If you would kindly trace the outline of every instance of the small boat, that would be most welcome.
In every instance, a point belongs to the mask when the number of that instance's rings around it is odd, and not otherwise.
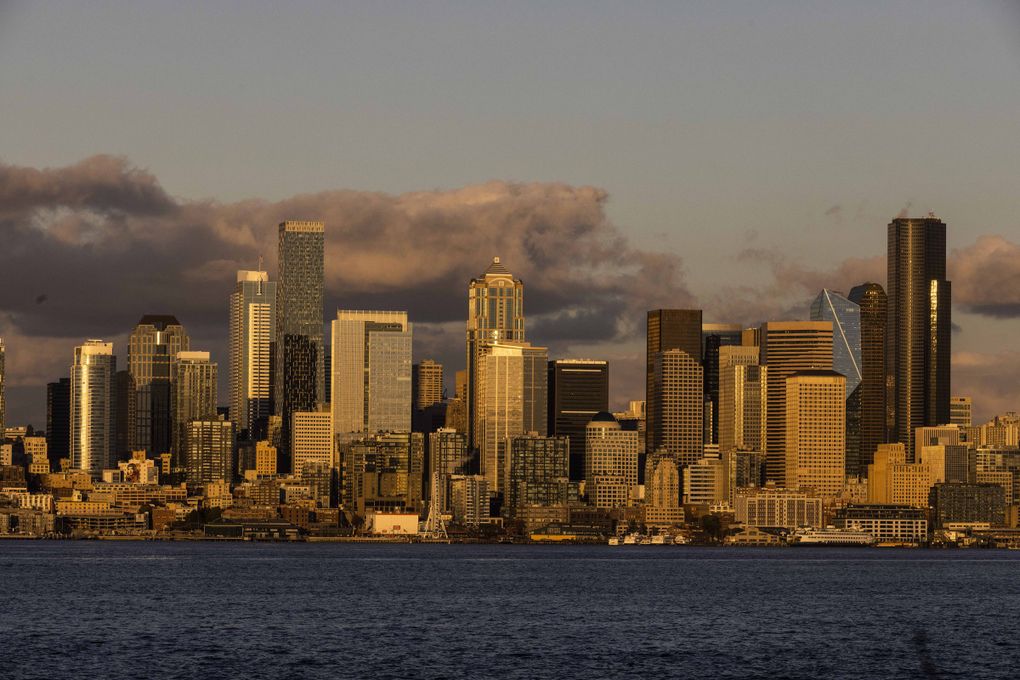
[[[610,537],[608,540],[608,545],[613,546],[617,546],[621,545],[619,537],[613,536],[615,537]]]
[[[650,544],[655,545],[665,545],[667,537],[663,534],[658,534],[651,537]]]

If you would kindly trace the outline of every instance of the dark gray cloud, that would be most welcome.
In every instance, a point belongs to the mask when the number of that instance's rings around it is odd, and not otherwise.
[[[525,282],[529,335],[540,344],[547,338],[562,350],[574,343],[631,337],[648,307],[693,305],[679,257],[635,248],[605,216],[606,193],[597,188],[554,183],[491,182],[459,189],[394,195],[341,190],[299,195],[276,202],[249,200],[233,203],[179,200],[169,196],[152,174],[134,167],[124,158],[97,156],[66,167],[45,170],[0,164],[0,222],[5,246],[0,275],[0,333],[7,335],[10,354],[32,351],[33,357],[11,361],[12,384],[37,384],[64,374],[72,345],[85,337],[122,337],[143,313],[174,313],[197,341],[221,355],[226,339],[226,302],[237,270],[254,268],[261,254],[271,272],[275,271],[276,224],[287,219],[317,219],[327,225],[326,266],[327,307],[407,309],[418,326],[424,349],[455,360],[462,354],[467,282],[482,273],[496,254]]]

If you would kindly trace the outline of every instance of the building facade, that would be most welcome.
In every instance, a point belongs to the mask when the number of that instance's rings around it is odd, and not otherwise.
[[[589,505],[599,508],[618,508],[630,505],[634,488],[638,482],[638,432],[621,429],[620,425],[610,413],[599,413],[586,426],[586,447],[585,490]]]
[[[652,413],[657,410],[655,399],[655,360],[657,355],[662,352],[675,349],[683,351],[700,366],[702,358],[702,310],[686,309],[659,309],[648,311],[646,323],[646,406],[648,415],[645,433],[647,451],[655,451],[662,436],[658,433],[658,423]]]
[[[570,456],[569,463],[569,474],[571,481],[582,481],[584,474],[585,448],[586,443],[585,430],[588,422],[598,413],[609,410],[609,367],[606,361],[582,359],[549,360],[548,369],[548,434],[569,437]]]
[[[786,420],[785,487],[812,489],[824,498],[834,498],[843,491],[845,476],[845,413],[846,377],[834,371],[803,371],[791,375],[786,382]]]
[[[116,358],[113,352],[113,344],[97,340],[90,340],[75,348],[70,378],[70,423],[71,427],[70,454],[72,469],[88,472],[95,479],[101,478],[103,470],[111,465],[114,441],[114,409],[113,398]]]
[[[848,470],[850,474],[861,475],[871,462],[879,444],[887,442],[891,421],[887,395],[888,389],[886,377],[886,333],[888,300],[884,289],[878,283],[865,283],[852,288],[848,298],[859,306],[860,312],[860,332],[861,346],[860,361],[861,381],[856,391],[856,402],[851,406],[860,410],[858,451],[855,471],[849,467],[853,464],[853,458],[849,460]]]
[[[649,440],[652,445],[651,450],[665,449],[677,458],[678,466],[682,468],[697,461],[703,454],[704,416],[703,369],[697,358],[680,349],[670,349],[656,354],[653,358],[653,383],[648,412],[648,429],[653,433]]]
[[[268,417],[273,414],[274,384],[275,377],[273,367],[276,349],[276,314],[277,292],[276,282],[270,282],[266,271],[237,271],[235,290],[230,294],[230,334],[229,341],[230,363],[230,418],[236,425],[238,436],[254,441],[264,438],[268,430]]]
[[[173,315],[147,315],[142,317],[130,335],[128,350],[128,369],[131,375],[136,400],[135,411],[135,432],[131,446],[132,450],[145,450],[151,457],[171,451],[173,441],[174,417],[172,410],[173,392],[172,383],[175,373],[178,352],[190,350],[190,340],[184,328]]]

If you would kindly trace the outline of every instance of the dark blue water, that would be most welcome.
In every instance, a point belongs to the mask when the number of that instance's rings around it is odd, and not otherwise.
[[[1020,552],[805,549],[705,549],[678,547],[214,544],[1,541],[0,550],[0,678],[411,678],[490,677],[513,678],[692,677],[707,678],[1020,677]]]

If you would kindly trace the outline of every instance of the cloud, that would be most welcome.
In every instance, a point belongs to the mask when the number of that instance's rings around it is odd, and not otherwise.
[[[1020,244],[1014,243],[999,235],[980,236],[974,244],[953,251],[948,264],[954,302],[973,313],[995,318],[1020,318]]]
[[[1020,352],[1008,350],[994,353],[954,352],[952,359],[952,390],[954,395],[972,396],[974,403],[974,424],[980,424],[999,414],[1018,410],[1017,395],[1017,385],[1020,385]]]
[[[65,374],[71,347],[86,337],[121,337],[145,313],[175,313],[193,336],[221,354],[226,342],[226,303],[237,269],[252,269],[262,255],[271,274],[275,273],[277,224],[288,219],[314,219],[326,222],[326,307],[408,309],[428,347],[449,357],[451,371],[463,363],[463,336],[468,280],[482,273],[496,254],[525,282],[529,337],[562,349],[578,341],[633,337],[648,307],[693,305],[679,256],[636,248],[605,215],[606,191],[557,183],[493,182],[451,190],[390,194],[341,190],[298,195],[276,202],[249,200],[232,203],[179,200],[168,195],[154,175],[119,157],[96,156],[66,167],[42,169],[0,164],[0,227],[6,248],[0,274],[0,307],[10,354],[31,351],[40,368],[12,362],[13,381],[47,381]],[[52,362],[42,357],[60,349]]]

